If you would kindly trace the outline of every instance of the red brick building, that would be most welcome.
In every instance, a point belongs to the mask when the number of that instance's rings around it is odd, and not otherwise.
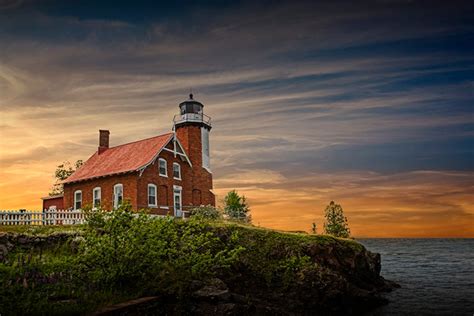
[[[209,133],[211,129],[210,118],[203,113],[203,104],[195,100],[191,94],[189,99],[179,105],[180,113],[174,117],[173,132],[109,148],[109,130],[99,130],[99,143],[98,150],[76,171],[64,181],[64,189],[63,204],[65,209],[79,209],[87,205],[95,207],[100,206],[104,209],[111,209],[121,204],[123,200],[128,200],[134,209],[149,209],[156,214],[182,216],[184,210],[193,206],[206,205],[215,205],[215,197],[212,191],[212,174],[210,170],[209,155]]]

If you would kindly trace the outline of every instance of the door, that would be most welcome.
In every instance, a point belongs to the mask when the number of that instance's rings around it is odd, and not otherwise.
[[[174,204],[175,216],[178,217],[182,217],[182,188],[178,186],[174,186]]]

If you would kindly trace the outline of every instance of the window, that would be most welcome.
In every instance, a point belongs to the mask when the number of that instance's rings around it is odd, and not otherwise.
[[[114,187],[114,194],[113,198],[114,204],[113,202],[114,208],[117,208],[122,204],[123,200],[123,185],[121,184],[116,184]]]
[[[179,186],[175,186],[173,187],[174,191],[174,204],[175,216],[177,217],[181,217],[182,215],[182,188]]]
[[[99,187],[97,187],[93,189],[93,208],[97,208],[100,207],[101,203],[101,188]]]
[[[153,184],[148,184],[148,206],[151,207],[157,207],[157,186]]]
[[[174,179],[181,180],[181,172],[179,163],[173,163],[173,175]]]
[[[74,210],[78,210],[82,208],[82,191],[78,190],[74,192]]]
[[[165,159],[161,158],[159,160],[159,175],[162,176],[167,177],[167,161]]]

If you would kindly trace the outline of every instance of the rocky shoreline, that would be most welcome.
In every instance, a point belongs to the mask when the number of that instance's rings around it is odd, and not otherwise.
[[[179,298],[173,293],[160,293],[155,300],[141,302],[138,306],[133,304],[113,313],[127,315],[160,314],[176,315],[187,314],[210,315],[241,315],[245,314],[260,315],[356,315],[388,302],[381,294],[399,287],[396,283],[386,280],[380,275],[381,265],[381,258],[379,254],[370,252],[358,243],[330,237],[318,242],[312,242],[311,235],[302,239],[298,255],[309,258],[311,265],[317,269],[299,271],[296,278],[286,281],[282,275],[275,276],[276,281],[268,282],[268,276],[262,276],[252,260],[266,262],[294,255],[291,245],[286,239],[274,240],[269,250],[262,253],[265,257],[259,258],[250,257],[244,258],[230,270],[205,280],[195,280],[190,283],[186,293]],[[73,251],[81,241],[80,232],[59,232],[41,236],[13,233],[0,233],[0,263],[5,263],[10,252],[43,249],[65,245]],[[230,237],[227,229],[217,228],[216,233],[225,240]],[[266,238],[264,234],[250,237],[257,240]],[[259,246],[259,242],[247,245],[250,249]]]

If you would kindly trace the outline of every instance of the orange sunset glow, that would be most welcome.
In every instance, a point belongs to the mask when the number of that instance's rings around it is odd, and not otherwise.
[[[473,44],[461,33],[462,25],[452,24],[440,29],[438,20],[427,17],[422,25],[393,21],[390,9],[377,8],[372,13],[352,7],[345,10],[327,5],[323,14],[319,7],[309,9],[290,2],[282,2],[256,16],[259,6],[226,7],[214,15],[216,8],[197,8],[192,14],[172,8],[161,16],[136,17],[133,12],[126,16],[99,16],[59,9],[52,11],[29,2],[19,2],[0,9],[0,61],[0,210],[41,209],[41,197],[47,196],[53,184],[55,167],[65,161],[86,160],[97,150],[98,129],[109,129],[111,146],[171,132],[173,116],[191,89],[213,121],[210,142],[214,190],[219,203],[228,191],[235,189],[249,200],[253,224],[274,229],[309,231],[314,221],[322,233],[325,206],[332,200],[342,205],[353,235],[357,237],[474,237],[473,92],[473,55],[457,48]],[[359,26],[367,31],[357,36],[352,31]],[[419,44],[417,38],[430,39]]]

